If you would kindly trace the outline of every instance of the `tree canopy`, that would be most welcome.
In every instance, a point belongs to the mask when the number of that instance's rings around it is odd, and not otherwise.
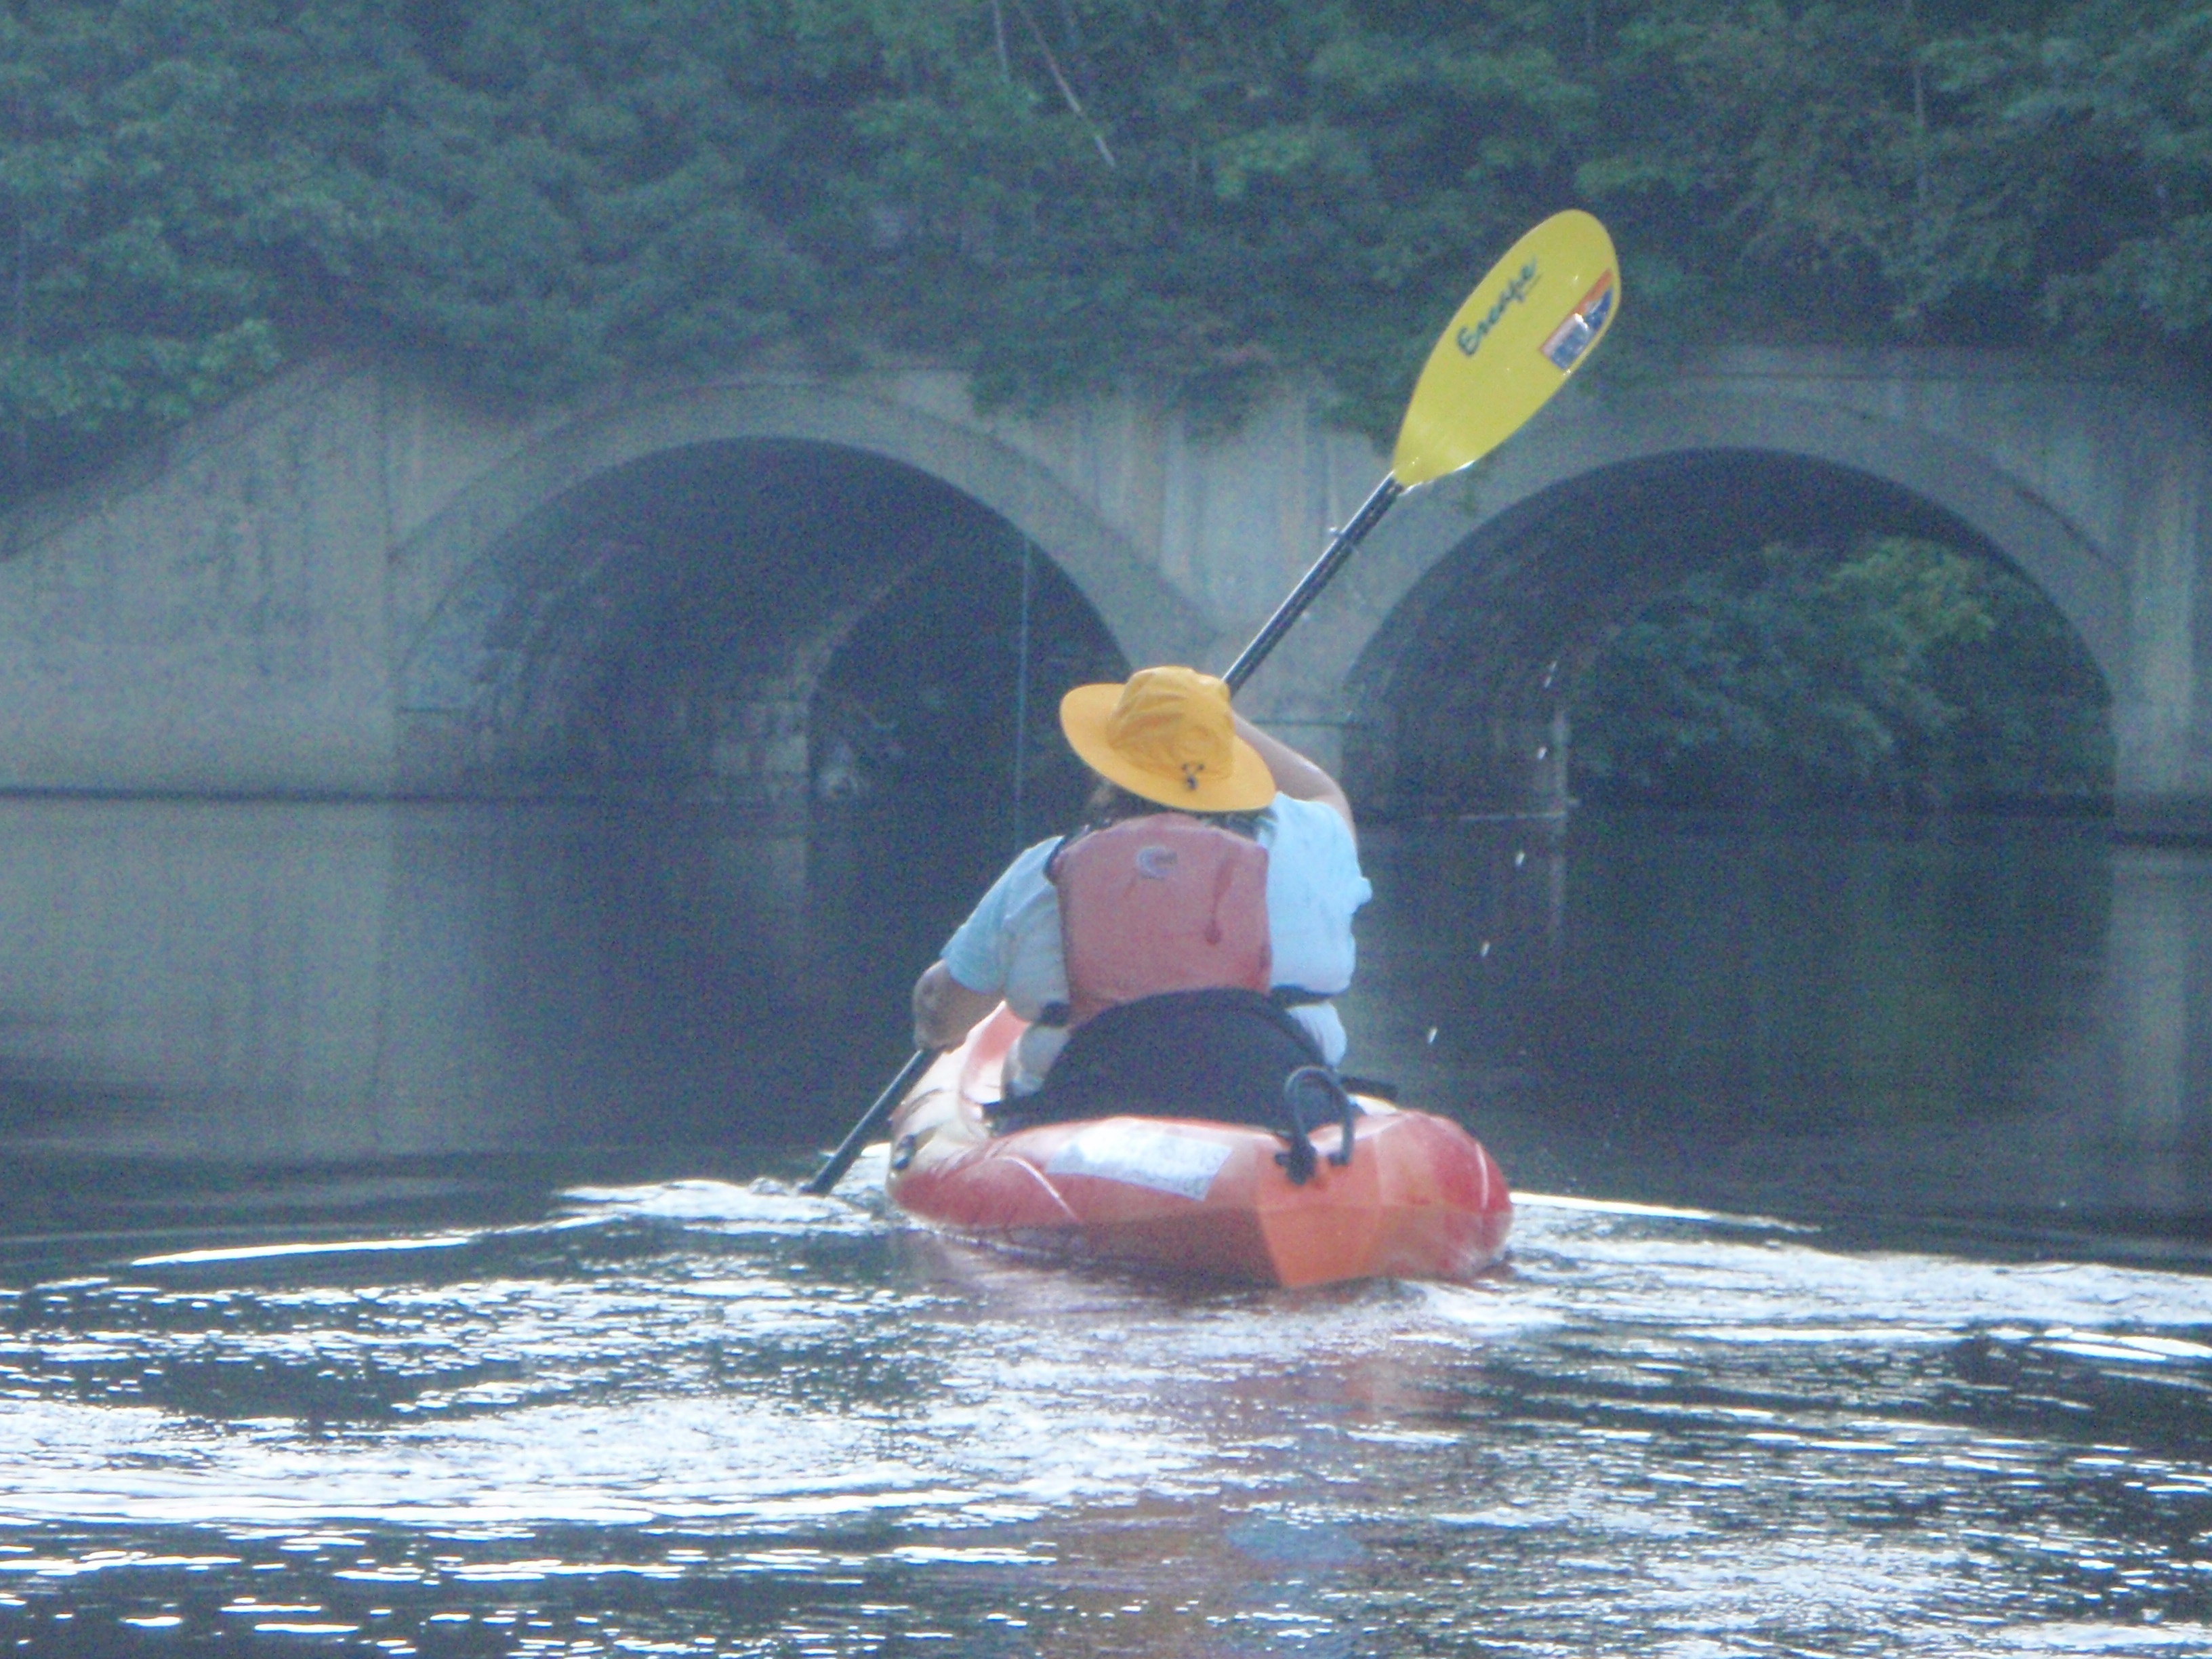
[[[1771,544],[1694,574],[1626,624],[1577,689],[1572,713],[1577,786],[1601,799],[1683,805],[1811,799],[1871,801],[1913,808],[2005,804],[2094,805],[2109,792],[2112,755],[2106,690],[2094,663],[2052,605],[2009,568],[1917,538],[1881,536],[1838,553]]]
[[[1721,338],[2071,344],[2202,368],[2212,331],[2212,0],[9,0],[0,8],[0,432],[9,495],[46,484],[313,349],[396,352],[487,392],[557,396],[625,374],[720,368],[781,352],[828,363],[923,357],[969,369],[985,398],[1041,402],[1099,385],[1139,382],[1224,419],[1280,380],[1330,388],[1347,423],[1384,432],[1435,328],[1486,259],[1541,214],[1579,203],[1607,217],[1633,271],[1632,323],[1610,358]]]

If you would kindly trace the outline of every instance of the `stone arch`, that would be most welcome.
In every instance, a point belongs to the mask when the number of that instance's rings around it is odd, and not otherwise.
[[[1188,606],[1111,526],[1056,477],[955,409],[928,407],[934,382],[913,377],[881,386],[834,385],[805,379],[735,381],[673,388],[586,411],[530,437],[505,462],[489,469],[399,548],[394,635],[399,770],[404,788],[434,794],[481,785],[487,696],[514,698],[518,639],[550,617],[605,600],[610,562],[566,533],[595,487],[640,467],[681,468],[682,459],[740,447],[860,458],[954,494],[1012,526],[1071,581],[1124,655],[1139,660],[1188,654],[1200,646]],[[799,653],[817,672],[838,639],[884,592],[854,592],[822,640]],[[803,708],[807,690],[793,681],[793,700]],[[789,670],[803,678],[806,664],[795,659]]]
[[[1409,498],[1376,533],[1345,581],[1315,608],[1298,647],[1300,689],[1283,699],[1344,730],[1346,749],[1355,752],[1388,720],[1384,702],[1395,656],[1421,607],[1443,600],[1449,586],[1439,573],[1510,557],[1578,489],[1644,468],[1698,465],[1697,458],[1740,456],[1860,481],[2012,562],[2050,599],[2078,635],[2112,689],[2116,720],[2134,694],[2128,576],[2118,560],[2039,492],[1980,448],[1917,422],[1889,419],[1791,394],[1787,386],[1728,379],[1667,392],[1571,389],[1510,443],[1470,471]],[[1501,710],[1510,722],[1527,711]]]

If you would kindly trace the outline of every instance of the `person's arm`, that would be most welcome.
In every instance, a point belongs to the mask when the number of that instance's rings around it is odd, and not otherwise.
[[[933,1050],[953,1047],[1000,1003],[1000,995],[971,990],[954,977],[945,962],[939,960],[923,973],[914,988],[913,1000],[915,1047]]]
[[[1270,769],[1279,791],[1296,799],[1319,802],[1334,809],[1348,827],[1356,829],[1349,800],[1339,783],[1321,767],[1279,740],[1259,730],[1239,714],[1234,716],[1236,732],[1257,750]]]
[[[937,1050],[956,1045],[1001,1002],[1015,966],[1019,917],[1039,895],[1051,892],[1044,866],[1059,841],[1055,836],[1025,849],[1010,864],[943,947],[939,958],[916,981],[911,999],[916,1047]],[[987,991],[972,988],[975,983],[991,987]]]

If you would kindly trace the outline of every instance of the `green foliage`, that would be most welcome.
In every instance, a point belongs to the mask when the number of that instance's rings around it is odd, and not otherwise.
[[[2086,801],[2108,792],[2111,763],[2106,691],[2096,669],[2050,603],[2008,568],[1922,540],[1873,538],[1840,559],[1793,546],[1769,545],[1690,577],[1624,628],[1577,691],[1572,714],[1578,781],[1609,797],[1687,802],[1815,798],[1869,799],[1914,806],[2025,799]]]
[[[1541,214],[1580,201],[1606,215],[1633,270],[1629,325],[1606,362],[1701,337],[2063,341],[2203,363],[2212,315],[2212,3],[2197,0],[13,0],[0,8],[0,453],[11,493],[45,483],[264,375],[289,356],[331,346],[399,352],[489,392],[561,396],[631,373],[709,371],[776,351],[833,363],[921,356],[969,368],[986,398],[1030,404],[1134,380],[1224,420],[1283,380],[1330,388],[1344,421],[1384,436],[1435,328],[1489,258]]]
[[[0,11],[0,118],[8,137],[0,167],[7,216],[0,240],[7,339],[0,349],[0,405],[19,473],[93,440],[167,422],[270,370],[277,356],[268,311],[286,242],[312,232],[313,204],[296,201],[289,144],[255,141],[245,67],[262,44],[250,29],[233,39],[208,9],[57,5],[37,12],[37,27]]]

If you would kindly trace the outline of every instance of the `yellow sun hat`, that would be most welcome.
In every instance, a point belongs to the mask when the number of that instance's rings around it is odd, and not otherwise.
[[[1267,805],[1277,793],[1273,777],[1258,751],[1234,732],[1229,688],[1223,680],[1182,665],[1140,669],[1124,684],[1091,684],[1073,688],[1060,701],[1061,728],[1079,757],[1097,773],[1129,792],[1166,806],[1197,812],[1250,811]]]

